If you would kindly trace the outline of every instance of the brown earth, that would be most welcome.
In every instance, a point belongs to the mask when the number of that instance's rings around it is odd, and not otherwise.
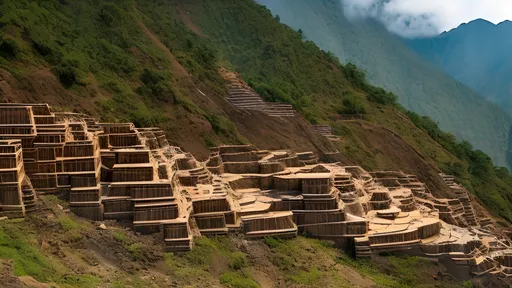
[[[0,260],[0,287],[11,288],[18,288],[23,287],[23,285],[21,281],[15,276],[14,275],[12,270],[13,270],[12,264],[10,261],[6,260]]]
[[[56,77],[48,69],[42,68],[36,69],[34,68],[27,72],[26,76],[17,76],[24,79],[17,79],[9,72],[0,68],[0,100],[3,102],[11,102],[32,103],[43,102],[50,103],[54,106],[59,107],[67,107],[69,111],[82,112],[93,114],[97,108],[94,104],[94,100],[91,95],[79,96],[65,89]]]
[[[434,196],[441,198],[451,198],[455,196],[439,175],[440,171],[438,167],[435,167],[426,162],[424,157],[404,140],[401,136],[390,130],[384,127],[379,126],[360,120],[352,120],[348,121],[344,121],[344,124],[350,126],[355,134],[360,144],[364,146],[363,148],[374,153],[376,157],[381,158],[376,162],[380,167],[374,168],[381,170],[400,170],[404,172],[417,175],[420,181],[425,183]]]

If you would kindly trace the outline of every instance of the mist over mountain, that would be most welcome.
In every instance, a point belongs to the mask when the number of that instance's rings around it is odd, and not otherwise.
[[[477,19],[440,35],[433,37],[404,40],[408,45],[427,61],[442,69],[454,78],[467,85],[489,100],[497,104],[508,112],[512,114],[512,56],[510,52],[512,48],[512,22],[506,21],[496,25],[486,20]]]
[[[428,1],[416,0],[339,0],[343,6],[345,16],[352,20],[357,20],[369,18],[375,19],[381,23],[391,32],[400,36],[409,38],[422,37],[430,37],[438,35],[443,31],[451,30],[456,27],[461,23],[470,21],[477,18],[484,18],[489,20],[494,23],[499,23],[507,19],[512,18],[512,2],[505,0],[489,0],[485,1],[475,0],[453,0],[449,1],[441,0],[432,0]]]
[[[451,132],[460,140],[467,140],[475,147],[490,155],[498,166],[509,166],[506,159],[509,145],[510,118],[507,114],[475,93],[471,89],[452,78],[438,68],[424,60],[408,47],[401,38],[391,33],[380,21],[373,18],[366,18],[353,21],[347,19],[343,2],[336,0],[313,1],[303,0],[256,0],[261,4],[267,6],[274,15],[279,15],[280,21],[297,30],[301,29],[305,39],[313,41],[320,47],[335,54],[344,63],[354,63],[365,71],[370,82],[393,92],[398,96],[401,104],[407,108],[423,115],[427,115],[438,121],[441,128]]]

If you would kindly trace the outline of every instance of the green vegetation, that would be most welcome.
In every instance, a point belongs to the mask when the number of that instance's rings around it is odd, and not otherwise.
[[[322,276],[321,272],[314,268],[308,271],[302,271],[294,275],[290,276],[290,279],[294,282],[300,284],[306,285],[307,286],[311,286],[315,285],[319,281]]]
[[[267,10],[252,1],[191,1],[186,6],[176,1],[101,1],[93,5],[88,1],[50,1],[38,2],[6,0],[2,2],[0,57],[8,62],[0,61],[0,66],[10,71],[22,80],[27,64],[49,68],[71,92],[91,94],[90,86],[98,85],[100,94],[94,94],[93,100],[104,118],[110,121],[131,121],[140,126],[160,125],[170,133],[183,123],[188,126],[190,114],[210,123],[211,133],[197,133],[204,139],[204,147],[225,143],[242,143],[247,142],[237,132],[236,126],[225,114],[200,107],[187,96],[190,92],[188,85],[179,81],[182,72],[163,50],[155,46],[139,23],[143,23],[157,35],[183,67],[197,79],[218,93],[225,93],[224,83],[216,70],[220,64],[240,72],[250,85],[269,101],[282,101],[290,103],[313,123],[330,123],[341,114],[364,114],[364,119],[395,131],[426,156],[429,163],[458,176],[462,183],[489,207],[508,220],[512,219],[511,175],[505,170],[496,168],[485,154],[474,150],[466,142],[458,143],[453,136],[442,132],[435,122],[406,111],[396,104],[397,98],[394,94],[368,84],[365,74],[353,64],[341,65],[335,54],[320,50],[312,41],[304,40],[300,33],[282,24]],[[389,161],[377,151],[363,148],[356,136],[353,142],[347,141],[341,151],[371,169]],[[428,139],[419,137],[412,127],[404,125],[397,113],[404,114],[452,155],[448,155]],[[342,124],[334,124],[335,131],[349,139],[353,133]],[[72,232],[73,224],[64,219],[61,225]],[[70,235],[70,239],[78,239],[78,235]]]
[[[257,288],[261,286],[256,283],[256,282],[248,277],[242,273],[236,272],[226,272],[221,275],[220,279],[220,283],[227,287],[234,288]]]
[[[272,251],[273,262],[286,276],[291,283],[298,284],[302,287],[353,287],[348,281],[355,279],[345,278],[341,267],[349,267],[359,273],[367,281],[373,281],[377,287],[435,287],[436,283],[432,283],[430,272],[435,273],[436,265],[420,258],[412,257],[376,257],[371,261],[355,260],[332,246],[332,243],[320,240],[299,237],[292,240],[281,240],[267,237],[264,242]],[[443,281],[441,285],[445,287],[462,287],[457,282]]]
[[[214,50],[219,52],[219,58],[224,57],[224,61],[231,63],[250,85],[269,101],[282,101],[290,103],[297,109],[312,123],[330,123],[340,114],[365,114],[365,120],[388,128],[399,134],[412,146],[424,154],[431,165],[440,167],[444,172],[456,175],[464,185],[494,211],[509,221],[512,220],[512,186],[508,186],[512,181],[512,176],[507,170],[494,167],[489,157],[463,142],[457,143],[455,136],[442,132],[436,123],[413,112],[409,112],[399,105],[394,94],[369,84],[364,73],[353,64],[341,65],[336,57],[331,53],[322,51],[311,41],[304,41],[298,32],[282,24],[264,8],[251,1],[228,2],[215,0],[207,2],[196,0],[181,8],[190,12],[189,17],[202,33],[209,36],[208,41],[217,40],[211,44]],[[362,143],[355,137],[353,142],[346,142],[341,152],[348,154],[357,163],[367,163],[364,168],[379,169],[379,162],[389,162],[384,154],[375,158],[379,151],[365,150]],[[165,31],[162,23],[168,23],[169,17],[180,18],[180,13],[172,14],[155,13],[151,23],[155,31]],[[165,3],[145,4],[141,10],[144,14],[149,14],[156,10],[171,11],[173,6],[180,7],[179,3]],[[407,118],[431,137],[417,134],[414,126],[406,124]],[[339,124],[335,125],[338,132],[351,132]],[[168,43],[171,50],[176,49],[174,43]],[[211,119],[210,123],[216,123],[216,119]],[[160,37],[165,37],[165,33],[161,32]]]
[[[229,267],[234,270],[240,270],[248,266],[249,264],[245,253],[239,252],[233,252],[230,256],[230,258]]]
[[[68,90],[76,94],[85,95],[83,99],[76,99],[80,106],[94,107],[96,113],[107,121],[130,121],[140,127],[160,126],[169,131],[180,128],[180,121],[186,123],[191,114],[210,122],[214,129],[200,134],[217,142],[238,143],[243,142],[231,121],[225,117],[199,108],[188,96],[195,89],[175,80],[180,77],[180,68],[173,64],[170,54],[158,47],[141,27],[140,22],[153,18],[140,13],[133,1],[64,1],[52,0],[48,1],[9,0],[0,2],[2,13],[0,19],[0,67],[10,72],[22,82],[26,81],[25,76],[36,70],[50,70]],[[165,24],[163,43],[173,43],[172,51],[186,69],[217,92],[221,93],[225,91],[221,77],[217,73],[217,54],[205,40],[191,32],[180,22],[170,18]],[[70,107],[77,103],[68,101]]]
[[[0,228],[0,259],[11,259],[14,263],[14,274],[17,276],[29,275],[40,281],[48,281],[53,273],[53,270],[48,260],[31,243],[27,242],[30,238],[25,235],[24,232],[13,225],[7,225],[3,224]],[[24,225],[21,221],[20,225]]]
[[[59,223],[64,230],[68,231],[76,229],[80,228],[79,227],[79,225],[69,217],[64,215],[58,218],[59,222]]]
[[[201,238],[196,238],[194,247],[195,248],[183,255],[174,255],[169,253],[165,255],[165,260],[170,269],[169,273],[184,283],[191,285],[198,279],[206,283],[215,283],[218,281],[227,287],[237,288],[246,287],[260,287],[253,279],[252,280],[247,269],[250,264],[245,253],[239,251],[232,239],[225,237],[219,237],[209,238],[203,237]],[[219,280],[216,280],[215,273],[219,270],[223,271],[219,276]]]
[[[413,112],[407,112],[407,115],[417,127],[424,130],[434,140],[440,144],[448,151],[459,159],[461,162],[447,163],[440,163],[440,165],[446,173],[455,175],[463,185],[480,199],[492,210],[510,222],[512,219],[512,175],[506,168],[499,168],[494,166],[489,156],[479,150],[474,150],[471,144],[467,142],[457,142],[455,137],[448,133],[441,131],[437,123],[428,117],[422,117]]]
[[[217,69],[222,65],[240,73],[251,86],[269,101],[283,101],[291,104],[311,122],[332,124],[336,133],[344,137],[339,149],[344,155],[370,169],[392,164],[390,159],[363,141],[354,126],[338,120],[341,114],[364,114],[364,120],[373,125],[380,125],[397,133],[431,165],[459,176],[465,185],[505,219],[512,220],[512,177],[507,170],[494,167],[489,157],[463,142],[459,144],[454,137],[441,131],[435,122],[406,111],[396,103],[397,97],[392,93],[369,84],[364,73],[354,65],[342,65],[333,53],[322,51],[311,41],[304,41],[303,35],[284,25],[266,9],[249,0],[227,1],[214,0],[168,1],[104,1],[52,0],[40,2],[5,0],[0,2],[1,13],[0,20],[0,65],[23,83],[33,70],[51,71],[72,95],[83,95],[78,110],[90,105],[107,121],[132,121],[138,126],[158,125],[177,138],[176,129],[198,122],[209,124],[212,131],[201,131],[200,135],[207,146],[223,143],[244,143],[234,124],[222,111],[205,108],[189,96],[198,89],[185,79],[183,68],[196,80],[220,95],[225,95],[226,89]],[[427,269],[434,271],[435,267],[417,259],[384,257],[380,265],[352,260],[326,242],[299,237],[293,240],[264,239],[265,262],[284,282],[297,286],[350,287],[350,282],[342,275],[347,266],[362,275],[364,279],[383,287],[411,287],[429,282]],[[197,238],[193,251],[183,254],[164,254],[169,276],[185,287],[199,281],[206,286],[222,284],[228,287],[258,287],[255,262],[259,256],[242,249],[236,238]],[[0,230],[0,258],[13,259],[16,275],[30,275],[39,280],[73,285],[94,286],[98,279],[85,275],[60,278],[70,271],[57,265],[39,249],[40,243],[36,235],[27,235],[11,226]],[[81,230],[92,227],[65,215],[58,215],[50,224],[58,230],[58,239],[68,246],[85,241]],[[116,229],[108,239],[122,245],[133,262],[141,262],[148,247]],[[115,281],[114,286],[145,286],[145,282],[135,279]],[[155,33],[168,50],[164,50],[152,41],[142,24]]]
[[[13,272],[15,276],[30,276],[41,282],[52,282],[56,283],[61,287],[94,287],[104,282],[99,278],[89,274],[84,274],[78,275],[70,273],[69,269],[57,260],[43,253],[40,249],[36,233],[28,220],[21,221],[15,220],[10,220],[0,223],[0,259],[7,259],[13,261]],[[68,231],[64,228],[61,228],[63,233]],[[64,235],[63,239],[67,238]]]
[[[165,254],[164,258],[167,268],[157,264],[159,272],[151,275],[157,276],[164,272],[169,277],[146,277],[151,270],[140,273],[135,270],[127,273],[121,266],[115,268],[101,261],[99,266],[83,263],[79,255],[88,251],[85,246],[59,241],[66,238],[61,236],[66,230],[61,226],[59,218],[65,215],[59,210],[55,218],[48,219],[45,215],[35,215],[25,220],[9,220],[0,222],[0,260],[7,259],[12,260],[14,276],[30,275],[40,282],[54,283],[61,287],[147,287],[168,285],[168,278],[179,287],[195,286],[199,283],[205,286],[223,286],[231,288],[254,287],[266,287],[266,283],[283,283],[287,286],[300,287],[353,287],[354,277],[361,278],[362,286],[395,287],[432,287],[437,284],[443,287],[463,287],[456,283],[440,280],[431,285],[431,275],[438,269],[435,265],[417,258],[379,257],[380,262],[374,263],[355,261],[336,248],[329,242],[301,237],[294,239],[286,240],[267,238],[263,241],[244,241],[236,237],[228,237],[196,238],[193,250],[187,253]],[[97,230],[92,223],[85,222],[79,224],[92,239],[101,234],[103,241],[97,243],[107,249],[117,242],[124,246],[142,246],[132,240],[133,236],[124,233],[120,227],[111,227],[107,230]],[[39,243],[43,240],[60,244],[48,249]],[[139,258],[133,261],[143,265],[138,267],[146,267],[147,263]],[[59,255],[63,252],[67,257],[53,257],[56,250]],[[130,258],[132,253],[128,247],[124,253]],[[108,274],[97,272],[108,267]],[[69,219],[76,222],[75,216],[69,215]],[[147,251],[139,250],[141,256]],[[113,243],[107,244],[111,236]],[[44,203],[52,205],[50,200]]]
[[[314,42],[323,50],[330,51],[345,63],[354,63],[367,74],[370,83],[393,92],[405,107],[422,115],[427,115],[439,123],[442,129],[455,135],[459,139],[471,142],[473,146],[489,155],[497,166],[508,167],[509,135],[511,120],[510,116],[495,105],[486,101],[467,87],[447,76],[445,72],[428,63],[406,45],[403,40],[393,35],[381,24],[373,20],[349,21],[345,16],[341,1],[331,0],[319,1],[297,0],[256,0],[256,2],[267,6],[272,13],[280,15],[280,21],[295,30],[301,29],[303,38]],[[453,67],[461,67],[459,63],[474,63],[473,67],[482,67],[486,69],[454,69],[447,73],[477,80],[461,81],[475,85],[489,92],[496,92],[500,89],[507,89],[510,78],[503,76],[510,74],[510,59],[506,45],[485,45],[486,41],[481,41],[480,34],[468,40],[468,51],[489,51],[488,57],[472,57],[466,60],[457,48],[451,49],[452,45],[442,45],[444,38],[439,41],[425,40],[420,50],[438,50],[450,47],[446,53],[437,56],[430,54],[432,61]],[[244,41],[255,40],[266,31],[267,27],[258,25]],[[496,28],[484,33],[501,39],[492,43],[508,43],[508,37],[499,37]],[[302,65],[303,61],[295,62],[295,58],[279,54],[280,59],[291,62],[289,66]],[[466,45],[466,41],[457,41],[459,36],[455,35],[445,40],[458,45]],[[257,56],[249,43],[241,55]],[[297,46],[281,38],[275,38],[284,40],[280,44],[291,50]],[[314,66],[310,73],[330,73],[330,71]],[[497,69],[489,59],[500,59],[502,69]],[[244,12],[241,17],[234,20],[251,21]],[[328,94],[320,93],[321,97],[336,92],[334,86],[324,85],[333,88]],[[491,93],[495,95],[510,95],[510,90],[505,93]],[[498,75],[494,81],[487,81],[492,75]],[[217,26],[213,25],[209,28],[205,25],[205,29],[214,30]],[[226,23],[231,17],[224,13]],[[208,1],[217,7],[217,1]],[[448,53],[454,57],[443,58]],[[428,51],[420,51],[420,54],[428,54]],[[232,26],[231,30],[242,28]],[[222,27],[230,30],[228,25]],[[290,75],[294,72],[284,71]],[[320,81],[319,86],[326,82]],[[218,33],[225,33],[225,29]]]
[[[63,287],[81,287],[86,288],[91,287],[95,287],[104,282],[99,278],[95,276],[89,275],[71,276],[73,275],[64,275],[63,277],[59,279],[59,285]]]
[[[114,239],[118,242],[122,244],[129,253],[130,253],[131,259],[133,261],[141,260],[142,258],[141,251],[143,248],[142,243],[136,241],[130,238],[122,231],[115,231],[113,235]]]

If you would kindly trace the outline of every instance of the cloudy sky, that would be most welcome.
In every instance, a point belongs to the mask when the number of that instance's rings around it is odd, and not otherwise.
[[[496,24],[506,20],[512,20],[512,0],[341,0],[343,4],[346,16],[354,20],[360,19],[366,17],[372,17],[380,21],[387,26],[390,31],[406,37],[414,37],[435,35],[448,30],[455,28],[461,24],[475,19],[482,18],[490,21]]]

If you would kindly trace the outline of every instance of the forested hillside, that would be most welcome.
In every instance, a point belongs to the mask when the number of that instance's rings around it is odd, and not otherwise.
[[[477,19],[435,37],[412,39],[403,39],[407,44],[422,57],[434,65],[442,69],[451,76],[475,90],[488,100],[500,105],[507,113],[512,113],[512,58],[509,53],[512,48],[512,40],[509,36],[512,32],[512,22],[506,21],[496,25],[483,19]]]
[[[469,141],[472,145],[490,155],[498,166],[510,167],[507,158],[509,143],[510,117],[495,106],[484,100],[467,87],[449,77],[440,69],[430,64],[417,55],[398,37],[390,33],[383,25],[371,19],[360,19],[356,21],[349,21],[344,14],[342,1],[336,0],[317,1],[303,0],[257,0],[256,2],[267,6],[274,15],[278,15],[281,21],[296,30],[300,29],[304,38],[313,41],[321,48],[339,57],[343,63],[353,63],[365,71],[371,83],[394,92],[403,106],[422,115],[427,115],[439,123],[441,128],[455,135],[458,139]]]
[[[397,103],[395,94],[369,84],[364,73],[354,65],[342,65],[334,54],[323,51],[303,34],[285,25],[266,8],[250,0],[227,1],[215,0],[100,1],[58,0],[49,1],[5,0],[0,2],[0,100],[10,102],[48,102],[55,107],[79,112],[85,111],[105,121],[133,121],[139,126],[158,125],[164,129],[170,141],[199,157],[209,153],[208,147],[224,143],[253,143],[263,149],[293,149],[299,151],[312,150],[320,154],[339,149],[344,163],[361,165],[368,170],[395,169],[417,174],[436,195],[449,196],[437,173],[442,172],[454,174],[474,194],[475,202],[485,205],[503,226],[507,226],[512,217],[512,176],[507,169],[495,167],[490,157],[465,142],[458,142],[454,136],[443,132],[433,120],[408,111]],[[325,286],[354,285],[336,277],[348,264],[372,282],[362,287],[415,287],[420,284],[430,285],[429,281],[404,268],[413,265],[431,267],[423,263],[389,259],[382,262],[383,269],[351,262],[323,242],[314,242],[301,238],[284,242],[237,246],[237,239],[205,240],[197,245],[203,250],[179,257],[167,256],[163,272],[176,278],[176,285],[189,285],[188,280],[192,276],[206,286],[254,287],[252,268],[267,266],[276,271],[276,283],[291,283],[299,287],[315,286],[316,280],[325,278]],[[67,270],[47,264],[49,276],[23,261],[25,255],[34,260],[51,263],[51,250],[44,250],[36,234],[20,242],[25,232],[18,223],[8,223],[9,235],[0,234],[0,258],[14,261],[14,275],[37,275],[42,279],[65,283]],[[221,68],[237,72],[267,100],[291,103],[302,116],[288,120],[237,112],[225,99],[227,93],[224,80],[217,71]],[[72,256],[74,239],[78,242],[97,236],[64,219],[58,209],[51,216],[41,215],[27,222],[37,227],[52,225],[51,235],[63,238],[51,244],[57,247],[64,242],[65,252]],[[471,113],[495,119],[480,123],[483,130],[468,130],[486,141],[504,144],[506,140],[493,138],[492,131],[508,129],[508,121],[498,112],[489,114],[484,105]],[[137,265],[155,265],[137,257],[152,253],[141,251],[137,241],[105,231],[109,243],[118,243]],[[314,133],[306,120],[312,123],[330,124],[343,140],[334,144]],[[331,266],[316,262],[301,262],[300,266],[293,264],[303,257],[296,245],[318,252],[320,256],[308,252],[306,260],[320,257]],[[128,269],[108,280],[122,288],[124,272],[138,273]],[[216,259],[222,259],[220,270],[210,269]],[[94,276],[81,287],[102,282]],[[392,267],[387,261],[394,261],[398,274],[384,267]],[[25,270],[16,270],[17,262],[27,266]],[[230,261],[242,261],[241,266],[231,266]],[[147,285],[133,279],[134,287]],[[457,285],[447,281],[431,285]],[[92,225],[82,224],[90,231]],[[431,269],[421,274],[429,276]]]

